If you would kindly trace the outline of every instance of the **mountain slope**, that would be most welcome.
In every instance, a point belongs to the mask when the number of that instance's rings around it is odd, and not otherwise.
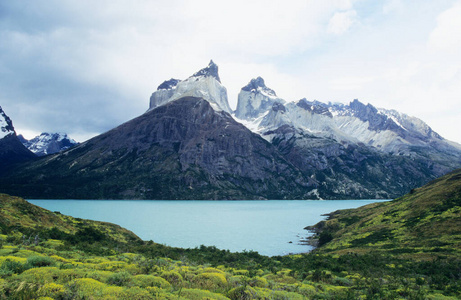
[[[325,103],[303,99],[288,103],[276,96],[275,92],[266,86],[262,78],[252,79],[241,91],[235,116],[252,131],[259,134],[278,148],[285,158],[316,182],[319,196],[326,199],[357,198],[394,198],[406,193],[415,187],[420,186],[461,166],[461,146],[443,139],[421,120],[392,110],[378,109],[370,104],[366,105],[354,99],[349,105]]]
[[[339,253],[379,251],[398,254],[403,254],[423,258],[434,253],[440,255],[457,256],[461,255],[461,168],[449,174],[431,182],[423,187],[412,190],[409,194],[389,202],[371,204],[357,209],[336,211],[330,214],[328,220],[319,223],[309,229],[317,231],[317,237],[322,245],[317,251],[324,252],[335,252]]]
[[[272,145],[237,122],[227,112],[214,110],[208,101],[199,98],[185,97],[158,107],[106,133],[96,137],[65,152],[46,157],[36,162],[18,166],[14,172],[0,179],[0,190],[12,194],[34,198],[160,199],[257,199],[261,198],[276,199],[301,199],[309,197],[309,193],[313,188],[299,170],[285,160]]]
[[[305,175],[310,177],[316,184],[316,192],[322,199],[355,199],[378,198],[387,199],[394,198],[406,193],[414,187],[420,186],[433,179],[433,170],[428,166],[426,161],[420,160],[413,160],[406,157],[389,155],[361,145],[338,143],[335,139],[318,137],[301,130],[285,125],[273,131],[264,132],[263,137],[268,137],[286,159],[299,168]]]
[[[17,136],[23,144],[31,151],[37,155],[42,156],[56,153],[61,151],[66,150],[78,144],[76,141],[68,137],[67,133],[50,133],[44,132],[30,140],[25,139],[22,135]]]
[[[11,120],[5,113],[0,106],[0,174],[7,171],[10,166],[16,163],[22,162],[35,159],[37,157],[23,145],[18,138],[14,129],[13,124]]]

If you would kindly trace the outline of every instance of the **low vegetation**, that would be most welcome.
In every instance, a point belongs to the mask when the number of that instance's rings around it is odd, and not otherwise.
[[[400,199],[384,204],[375,204],[362,209],[337,212],[316,227],[318,242],[323,245],[312,253],[279,257],[266,257],[254,252],[235,253],[204,246],[193,249],[179,249],[141,240],[132,233],[113,224],[77,219],[41,209],[19,198],[0,195],[0,299],[240,299],[457,299],[461,297],[461,266],[459,236],[460,224],[460,175],[451,174]]]

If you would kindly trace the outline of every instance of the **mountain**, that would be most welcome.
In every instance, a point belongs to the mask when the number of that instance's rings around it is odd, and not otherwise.
[[[316,237],[321,246],[317,251],[324,252],[346,253],[384,252],[427,259],[431,254],[455,256],[461,256],[461,168],[453,172],[435,180],[420,188],[412,190],[409,194],[389,202],[371,204],[355,209],[337,211],[330,214],[327,220],[307,229],[317,232]]]
[[[5,177],[0,179],[0,190],[17,195],[36,198],[127,199],[281,199],[289,198],[296,199],[308,198],[311,190],[310,181],[295,167],[284,159],[275,147],[237,122],[225,111],[215,110],[206,99],[191,97],[184,97],[150,110],[144,114],[110,131],[61,153],[45,157],[36,162],[22,165]]]
[[[30,140],[25,139],[22,135],[18,136],[19,140],[31,151],[37,155],[42,156],[56,153],[61,151],[66,150],[78,144],[76,141],[68,137],[67,133],[50,133],[44,132]]]
[[[6,114],[0,106],[0,173],[5,172],[8,168],[16,163],[32,160],[37,157],[23,145],[18,138],[14,129],[13,124],[11,120]]]
[[[246,120],[252,120],[256,119],[260,117],[265,113],[270,110],[274,103],[279,103],[283,104],[286,102],[282,99],[277,97],[276,92],[266,86],[264,80],[260,77],[255,78],[257,79],[252,79],[246,86],[242,88],[238,96],[238,103],[237,108],[235,112],[235,116],[239,119]]]
[[[218,72],[218,66],[211,60],[207,67],[197,72],[185,80],[171,79],[162,83],[152,95],[150,99],[150,104],[149,111],[169,102],[188,96],[202,98],[206,100],[217,110],[222,110],[231,114],[232,110],[229,107],[226,88],[221,83]]]
[[[303,99],[288,103],[277,97],[274,91],[265,86],[261,77],[253,80],[241,90],[235,116],[241,122],[277,147],[284,157],[313,180],[317,182],[319,197],[324,198],[332,197],[337,198],[347,197],[360,198],[394,198],[407,192],[415,186],[420,186],[433,179],[461,166],[461,145],[445,140],[422,121],[393,110],[378,109],[369,104],[365,105],[356,99],[348,105],[325,103]]]
[[[0,179],[0,191],[31,198],[152,199],[332,199],[395,198],[441,175],[461,166],[461,146],[445,140],[422,121],[394,111],[379,109],[355,100],[348,105],[302,100],[287,103],[265,84],[263,78],[252,79],[240,92],[234,118],[229,107],[226,88],[221,84],[217,65],[211,60],[209,65],[184,80],[172,79],[163,82],[151,96],[149,109],[142,115],[110,131],[63,152],[47,156],[37,161],[21,164]]]

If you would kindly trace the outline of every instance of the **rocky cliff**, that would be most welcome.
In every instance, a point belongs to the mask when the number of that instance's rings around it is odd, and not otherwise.
[[[17,163],[32,160],[37,156],[27,149],[19,140],[14,129],[13,124],[11,120],[6,114],[0,106],[0,174],[4,173],[13,165]]]

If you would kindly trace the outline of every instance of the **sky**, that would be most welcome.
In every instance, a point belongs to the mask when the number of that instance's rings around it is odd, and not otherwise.
[[[253,78],[264,77],[267,86],[276,91],[278,96],[288,101],[302,99],[348,103],[355,98],[380,108],[393,109],[420,118],[445,138],[461,144],[461,1],[447,0],[321,0],[255,0],[251,1],[175,0],[78,0],[0,1],[0,105],[12,120],[17,133],[30,139],[41,132],[65,132],[80,142],[111,129],[147,111],[150,96],[164,80],[172,78],[185,79],[208,64],[211,58],[218,65],[221,82],[227,89],[231,108],[236,108],[238,92]]]

